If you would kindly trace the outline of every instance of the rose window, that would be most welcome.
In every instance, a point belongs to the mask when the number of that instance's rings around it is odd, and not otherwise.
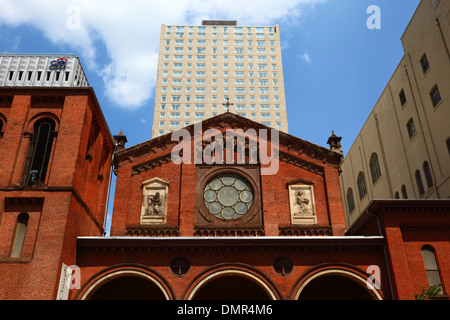
[[[245,215],[252,206],[254,197],[252,189],[248,182],[239,176],[235,175],[225,174],[213,178],[205,187],[203,196],[205,205],[211,214],[220,219],[227,220],[232,220],[237,219]]]

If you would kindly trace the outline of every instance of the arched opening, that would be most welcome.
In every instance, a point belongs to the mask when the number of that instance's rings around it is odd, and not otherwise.
[[[246,277],[233,275],[230,274],[215,278],[209,281],[199,288],[192,299],[195,300],[270,300],[272,299],[264,288],[258,283],[257,283],[252,279]]]
[[[29,216],[27,213],[23,213],[18,216],[17,223],[16,231],[10,257],[21,257],[27,228],[28,224]]]
[[[100,280],[98,284],[94,284],[85,296],[84,299],[89,300],[168,300],[167,296],[160,286],[156,283],[154,279],[137,274],[131,273],[121,273],[118,275],[112,275],[108,276],[104,279]]]
[[[31,144],[30,144],[24,172],[23,175],[23,184],[27,186],[39,185],[44,183],[46,178],[55,132],[55,122],[51,119],[45,118],[35,123]]]
[[[373,289],[369,289],[363,280],[355,277],[349,273],[345,272],[326,272],[326,273],[315,276],[303,286],[298,296],[298,300],[378,300],[382,297]]]

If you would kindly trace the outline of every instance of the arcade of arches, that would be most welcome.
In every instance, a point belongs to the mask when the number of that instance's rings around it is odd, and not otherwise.
[[[214,276],[210,276],[197,283],[183,299],[188,300],[278,300],[282,298],[263,280],[249,273],[233,271],[221,272]],[[168,300],[173,299],[167,289],[154,278],[135,272],[117,272],[104,277],[91,285],[81,298],[89,300]],[[292,298],[297,300],[375,300],[382,299],[378,291],[368,289],[365,282],[356,275],[352,275],[348,272],[333,272],[328,271],[318,273],[304,281]]]

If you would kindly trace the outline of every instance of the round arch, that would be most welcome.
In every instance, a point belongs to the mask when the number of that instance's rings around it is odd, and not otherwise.
[[[280,298],[272,284],[261,276],[245,269],[234,267],[226,267],[207,272],[196,282],[191,286],[186,297],[187,300],[193,300],[197,299],[202,300],[207,299],[220,300],[224,300],[224,294],[226,299],[241,300],[276,300]],[[251,297],[246,295],[249,292],[253,293]],[[216,288],[221,287],[220,293]],[[221,296],[214,296],[219,293]]]
[[[80,298],[82,300],[89,300],[104,299],[113,300],[117,299],[124,300],[128,298],[135,300],[145,299],[148,300],[171,300],[172,295],[163,283],[155,276],[145,271],[136,269],[120,269],[113,271],[109,271],[95,280],[91,283],[86,285],[87,288]],[[152,297],[146,296],[137,296],[127,297],[127,291],[122,289],[127,286],[131,287],[136,291],[132,294],[138,295],[146,290],[146,293],[152,295]],[[107,294],[107,290],[120,291],[120,293],[115,299],[113,294]]]
[[[57,132],[59,131],[60,120],[59,117],[55,114],[51,112],[42,112],[37,114],[36,114],[30,118],[27,124],[26,129],[27,132],[32,132],[36,123],[43,119],[50,119],[54,121],[55,126],[54,131]]]
[[[383,300],[383,298],[376,288],[371,285],[368,286],[368,278],[348,269],[332,268],[327,269],[316,272],[306,278],[300,285],[293,295],[293,300],[311,299],[312,295],[316,297],[312,299],[317,299],[323,300],[327,299],[331,300],[346,299],[344,298],[355,300],[363,299],[372,300]],[[333,292],[323,295],[322,298],[318,298],[317,292],[314,293],[315,288],[321,290],[328,285],[333,286],[337,286]]]

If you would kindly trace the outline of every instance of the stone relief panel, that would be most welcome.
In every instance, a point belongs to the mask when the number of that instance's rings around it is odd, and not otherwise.
[[[291,212],[291,221],[292,225],[312,225],[317,223],[317,219],[315,209],[314,198],[313,185],[290,185],[289,188],[290,210]]]
[[[170,183],[164,180],[157,178],[152,179],[142,183],[143,194],[142,201],[142,205],[140,221],[140,225],[162,225],[166,224],[167,218],[167,212],[168,188]]]

